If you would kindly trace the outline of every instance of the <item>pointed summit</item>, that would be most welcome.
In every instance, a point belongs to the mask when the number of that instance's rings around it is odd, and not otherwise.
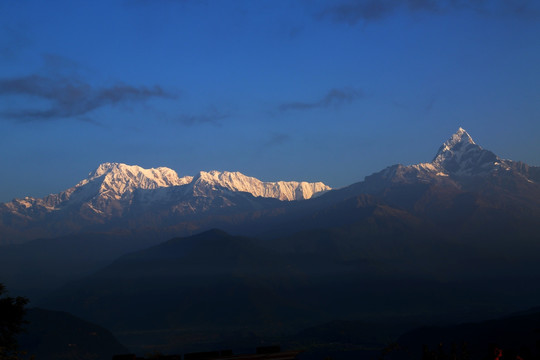
[[[433,162],[437,162],[437,160],[441,160],[451,154],[457,152],[461,148],[466,147],[469,145],[476,145],[472,138],[465,129],[460,127],[457,132],[452,135],[439,149],[433,161]]]
[[[483,173],[492,170],[500,160],[495,154],[490,151],[484,149],[480,146],[476,144],[466,130],[460,127],[456,133],[441,146],[431,164],[435,167],[447,173],[457,175],[471,175]]]
[[[192,177],[187,177],[179,178],[177,174],[174,170],[164,167],[145,169],[136,165],[129,165],[121,163],[111,163],[107,162],[99,165],[97,169],[89,174],[87,178],[78,183],[73,189],[87,187],[92,184],[91,188],[95,192],[94,196],[103,196],[118,199],[125,196],[130,196],[137,189],[154,189],[162,187],[178,186],[191,182]]]
[[[177,174],[174,170],[164,167],[145,169],[136,165],[128,165],[123,163],[111,162],[106,162],[99,165],[93,172],[89,173],[87,180],[93,180],[103,176],[115,178],[121,180],[126,177],[133,181],[137,179],[149,179],[154,180],[159,179],[157,186],[167,186],[178,185],[177,183],[179,178]]]
[[[459,128],[449,141],[452,140],[457,139],[461,142],[465,141],[472,144],[476,144],[466,130],[461,127],[459,127]]]

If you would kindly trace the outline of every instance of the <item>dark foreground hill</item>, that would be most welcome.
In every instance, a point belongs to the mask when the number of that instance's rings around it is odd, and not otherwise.
[[[200,346],[196,350],[226,342],[231,346],[244,341],[246,337],[267,338],[280,338],[304,328],[336,319],[362,320],[367,319],[375,323],[386,317],[388,327],[400,325],[406,318],[418,324],[456,319],[480,319],[530,306],[540,301],[540,290],[536,285],[540,279],[536,274],[528,278],[519,272],[506,276],[483,277],[485,269],[477,270],[475,278],[459,273],[439,279],[454,261],[437,248],[418,250],[417,246],[395,244],[394,237],[375,239],[384,246],[398,246],[398,250],[385,256],[381,248],[371,254],[349,252],[350,257],[340,257],[325,248],[310,252],[278,252],[264,247],[254,239],[233,236],[214,230],[190,237],[174,239],[154,247],[124,256],[94,275],[68,285],[53,294],[43,305],[65,310],[110,328],[127,346],[141,350],[154,346],[166,353],[184,352],[187,346]],[[410,258],[395,262],[400,252],[409,254]],[[435,272],[421,275],[420,268],[429,269],[430,263]],[[467,269],[474,269],[474,259],[462,259],[473,263],[464,264]]]
[[[321,282],[331,284],[334,275],[348,271],[346,266],[336,265],[319,256],[307,256],[297,259],[288,255],[282,255],[261,246],[249,238],[232,236],[220,231],[214,230],[190,237],[174,239],[152,248],[124,256],[103,270],[84,280],[70,284],[54,294],[46,304],[62,309],[95,321],[106,326],[127,340],[126,344],[137,345],[141,340],[128,334],[136,334],[163,337],[159,340],[182,344],[189,343],[191,334],[199,332],[203,333],[204,341],[219,340],[222,333],[235,332],[275,334],[308,324],[305,320],[326,318],[328,311],[320,311],[318,291]],[[316,270],[318,276],[314,277],[310,270]],[[180,338],[173,341],[174,335]]]
[[[456,360],[477,359],[495,359],[497,354],[501,354],[503,359],[514,359],[535,360],[540,356],[540,308],[534,308],[527,311],[484,321],[446,325],[415,327],[413,322],[403,322],[397,326],[391,326],[383,319],[377,323],[361,321],[335,321],[306,329],[289,338],[287,346],[305,349],[299,359],[306,360],[332,358],[336,360],[368,360],[377,359],[400,360],[415,360],[419,359],[432,360],[452,359]],[[411,330],[405,330],[408,326]]]
[[[537,359],[540,355],[540,313],[538,308],[530,311],[502,318],[480,322],[446,326],[435,326],[419,328],[403,335],[398,339],[399,349],[393,358],[406,359],[418,359],[424,356],[431,357],[435,356],[462,359],[479,359],[493,357],[495,349],[499,349],[505,359],[515,359],[517,355],[523,359]]]
[[[22,244],[7,245],[0,247],[0,281],[15,293],[25,296],[34,302],[39,301],[40,297],[70,281],[89,275],[110,263],[125,253],[145,248],[165,240],[160,235],[153,232],[142,232],[136,233],[126,232],[124,233],[86,233],[48,239],[38,239]]]
[[[110,360],[114,354],[125,353],[129,351],[118,342],[110,332],[104,328],[83,320],[64,312],[51,311],[38,308],[28,309],[25,319],[28,323],[24,332],[18,337],[19,349],[29,355],[41,360]]]

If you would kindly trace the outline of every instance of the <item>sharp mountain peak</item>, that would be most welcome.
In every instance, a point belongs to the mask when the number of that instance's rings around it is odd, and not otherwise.
[[[431,164],[435,168],[439,171],[444,173],[462,176],[478,175],[492,171],[502,166],[507,167],[506,161],[501,159],[491,151],[483,149],[481,146],[477,145],[467,131],[460,127],[439,149]]]
[[[471,145],[475,145],[475,146],[479,147],[474,141],[467,131],[461,127],[449,138],[449,139],[442,144],[438,151],[433,160],[435,162],[439,157],[443,156],[449,152],[454,152],[459,150],[464,147]]]

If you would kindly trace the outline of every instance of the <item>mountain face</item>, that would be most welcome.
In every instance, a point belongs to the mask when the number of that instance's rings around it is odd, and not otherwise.
[[[519,203],[536,211],[540,210],[540,167],[530,166],[521,162],[503,159],[476,144],[471,137],[464,129],[460,128],[454,135],[441,146],[432,161],[408,166],[397,164],[366,177],[364,181],[332,192],[322,196],[328,202],[342,200],[362,194],[370,194],[393,205],[411,211],[428,213],[432,207],[441,210],[448,206],[454,206],[456,201],[469,199],[472,205],[481,205],[480,198],[498,206],[507,201],[515,205]]]
[[[431,165],[442,174],[447,174],[467,176],[475,175],[489,172],[502,167],[506,170],[505,161],[500,159],[493,153],[478,146],[463,128],[459,128],[457,132],[447,141],[442,145],[432,162]]]
[[[245,192],[231,190],[231,183],[240,183],[234,174],[200,173],[187,184],[134,191],[127,214],[150,223],[164,212],[172,222],[179,218],[170,214],[179,214],[193,226],[196,220],[193,210],[218,216],[223,226],[236,222],[242,225],[235,234],[247,234],[246,225],[255,225],[265,236],[244,238],[213,231],[174,239],[152,248],[124,256],[86,279],[72,282],[52,295],[45,305],[97,321],[120,333],[152,334],[167,328],[160,341],[171,341],[170,346],[194,340],[181,334],[202,334],[200,342],[210,341],[221,334],[244,330],[273,335],[337,319],[413,318],[420,321],[474,321],[540,304],[540,291],[536,285],[540,279],[540,187],[539,168],[500,158],[476,144],[464,129],[459,129],[439,150],[431,162],[406,166],[394,165],[367,177],[364,181],[302,201],[284,202],[271,198],[255,197]],[[232,216],[216,210],[232,207],[247,209]],[[138,202],[147,203],[145,218],[136,213]],[[141,339],[122,337],[126,344],[141,343]]]
[[[179,177],[175,171],[164,167],[149,169],[117,163],[103,163],[85,179],[66,191],[39,199],[28,197],[0,205],[0,244],[15,243],[42,237],[55,237],[83,232],[138,231],[142,229],[167,230],[171,236],[186,235],[217,227],[244,234],[248,225],[260,232],[283,227],[280,223],[291,222],[353,197],[370,195],[377,201],[440,225],[444,221],[451,225],[456,217],[483,222],[485,217],[505,207],[514,210],[510,217],[534,219],[540,212],[540,203],[534,199],[540,199],[540,168],[502,158],[476,144],[466,131],[460,127],[440,148],[431,162],[406,166],[398,164],[366,177],[362,182],[334,191],[322,183],[294,182],[264,182],[237,172],[202,171],[194,176]],[[292,232],[302,229],[294,225],[286,226]],[[343,217],[335,212],[333,218]],[[298,203],[294,200],[308,200]]]
[[[337,262],[323,251],[311,254],[280,253],[266,247],[258,239],[231,235],[216,229],[188,237],[175,238],[152,247],[125,255],[85,279],[68,284],[55,292],[45,301],[44,306],[69,312],[103,325],[115,333],[122,343],[134,350],[148,348],[151,344],[146,342],[149,338],[163,346],[163,351],[169,353],[181,352],[185,346],[211,346],[212,342],[223,342],[225,346],[235,347],[247,331],[252,336],[278,336],[333,319],[353,317],[366,311],[378,311],[390,301],[387,297],[388,287],[399,286],[398,292],[407,292],[410,286],[376,279],[368,280],[362,278],[355,263]],[[420,296],[411,296],[419,308],[426,303]],[[426,284],[413,285],[417,288]]]
[[[529,172],[530,167],[524,164],[500,158],[490,151],[483,148],[475,143],[471,137],[462,127],[454,135],[441,146],[434,158],[431,162],[418,164],[409,166],[397,165],[392,166],[371,176],[389,179],[394,182],[417,181],[436,181],[446,177],[455,180],[465,180],[469,178],[477,178],[497,175],[506,172],[521,176],[528,182],[539,182],[538,173],[539,167]]]
[[[387,233],[398,224],[415,231],[427,231],[440,237],[452,237],[461,241],[468,238],[481,239],[491,236],[504,242],[504,238],[512,236],[525,236],[531,239],[538,238],[540,218],[540,167],[530,166],[521,162],[503,159],[478,145],[464,129],[460,128],[439,149],[432,161],[410,165],[395,164],[366,177],[364,181],[339,189],[331,191],[309,201],[293,204],[292,209],[286,209],[279,225],[274,225],[268,237],[286,237],[302,231],[358,226],[359,222],[371,221],[361,226],[377,234]],[[344,240],[342,232],[332,236]],[[321,231],[314,238],[321,238]],[[291,242],[286,241],[288,247],[292,246]],[[372,229],[377,223],[377,230]]]
[[[111,227],[137,228],[133,224],[147,226],[139,218],[152,218],[153,226],[159,225],[165,217],[171,222],[180,220],[184,217],[200,217],[205,213],[227,213],[245,211],[277,206],[280,201],[305,200],[331,190],[328,186],[320,182],[315,183],[301,182],[264,182],[237,172],[202,171],[196,176],[179,177],[175,171],[164,167],[149,169],[117,163],[104,163],[73,187],[58,194],[53,194],[41,199],[27,197],[0,205],[0,243],[34,238],[40,236],[57,236],[72,232]]]

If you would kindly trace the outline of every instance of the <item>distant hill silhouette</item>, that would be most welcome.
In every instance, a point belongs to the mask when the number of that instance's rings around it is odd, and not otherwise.
[[[480,359],[488,356],[494,347],[501,349],[505,358],[513,358],[517,355],[524,359],[537,359],[540,355],[540,313],[537,309],[526,314],[518,314],[498,319],[472,323],[464,323],[459,325],[419,328],[403,335],[396,341],[400,345],[401,351],[394,357],[406,359],[416,359],[421,358],[425,346],[436,353],[441,344],[445,353],[449,356],[453,346],[458,356],[465,349],[470,359]]]
[[[464,319],[480,319],[498,311],[510,311],[540,302],[540,290],[524,286],[535,278],[473,278],[459,271],[443,280],[436,278],[450,268],[454,258],[446,258],[445,248],[422,246],[428,239],[400,238],[401,244],[392,237],[378,237],[376,246],[350,246],[338,252],[326,243],[307,251],[278,251],[266,248],[254,239],[234,236],[215,229],[192,237],[174,239],[148,249],[126,255],[86,279],[69,284],[53,294],[44,302],[45,306],[64,310],[106,326],[119,335],[120,340],[130,347],[140,345],[145,341],[165,342],[164,349],[167,353],[180,352],[185,346],[202,341],[221,343],[226,333],[251,334],[267,337],[293,333],[303,328],[334,319],[360,319],[364,317],[415,317],[418,322],[447,320],[456,317]],[[465,269],[472,269],[476,263],[473,257],[470,263],[463,263]],[[336,237],[337,244],[343,245],[343,237]],[[431,266],[434,272],[422,275]],[[484,268],[475,275],[485,275]],[[386,246],[395,250],[385,253]],[[407,259],[400,259],[400,255],[407,254]]]
[[[129,352],[126,348],[118,342],[108,330],[64,312],[53,311],[37,308],[27,310],[26,321],[26,331],[20,335],[18,341],[20,350],[26,352],[28,356],[33,356],[37,359],[44,360],[56,360],[60,359],[71,360],[110,360],[114,354]]]

